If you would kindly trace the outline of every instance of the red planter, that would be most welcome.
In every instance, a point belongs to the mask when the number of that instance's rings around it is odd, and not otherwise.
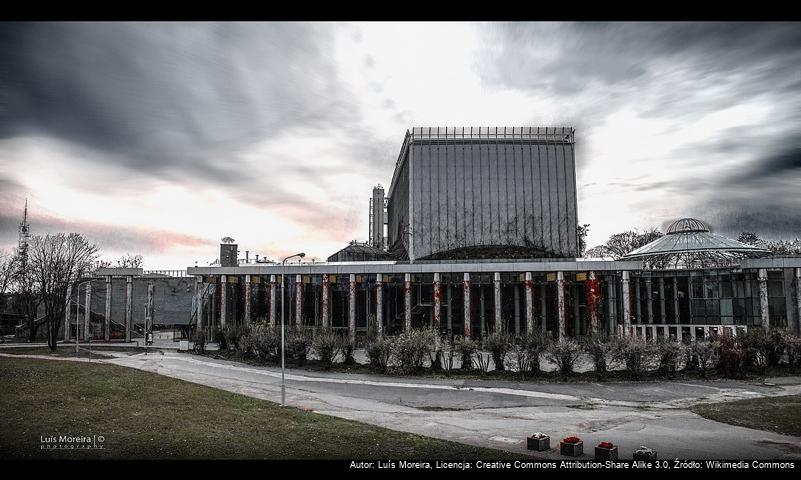
[[[611,448],[596,446],[595,449],[595,460],[618,460],[618,446],[612,446]]]
[[[560,442],[560,451],[561,455],[573,457],[577,457],[583,454],[583,440],[576,443],[572,443]]]

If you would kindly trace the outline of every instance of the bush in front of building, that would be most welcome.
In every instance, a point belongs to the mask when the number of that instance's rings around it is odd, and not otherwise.
[[[313,336],[312,341],[312,349],[325,369],[330,369],[333,365],[337,357],[340,353],[346,341],[331,329],[323,328],[316,331]]]
[[[379,371],[383,372],[387,371],[394,347],[394,342],[393,338],[382,334],[377,334],[372,338],[368,339],[365,348],[365,352],[371,367]]]
[[[609,363],[613,360],[614,354],[617,348],[617,342],[616,338],[610,336],[606,333],[592,333],[584,337],[581,341],[581,347],[590,359],[593,364],[595,373],[602,378],[608,371]]]
[[[515,335],[511,340],[509,350],[514,359],[514,363],[519,373],[523,376],[535,373],[541,373],[540,355],[543,354],[550,342],[550,338],[544,335],[539,329],[525,334]]]
[[[434,348],[435,335],[432,329],[414,329],[412,330],[403,332],[396,337],[392,357],[394,361],[393,366],[393,372],[400,374],[417,373],[424,367],[424,360]]]
[[[719,361],[718,353],[719,349],[719,342],[716,340],[704,340],[697,340],[691,344],[690,348],[691,356],[694,360],[699,373],[703,378],[707,377],[708,373],[716,367]]]
[[[542,372],[540,358],[542,354],[546,351],[549,346],[553,341],[551,337],[540,330],[534,330],[528,333],[522,338],[527,351],[527,355],[529,363],[529,371],[534,374],[538,374]]]
[[[265,362],[274,362],[278,361],[280,354],[280,332],[273,327],[269,327],[259,324],[253,324],[244,329],[239,339],[238,347],[243,356]]]
[[[723,375],[728,378],[741,378],[745,375],[747,354],[742,342],[737,339],[737,337],[724,336],[719,339],[719,348],[718,353],[720,370]]]
[[[785,354],[790,335],[786,330],[777,328],[771,330],[767,337],[766,344],[766,355],[767,365],[770,367],[777,367],[781,362]]]
[[[207,341],[206,336],[206,332],[202,329],[197,329],[193,335],[193,352],[200,354],[204,354],[206,350],[206,343]]]
[[[239,349],[240,339],[242,336],[248,332],[249,327],[245,326],[235,325],[228,324],[223,328],[215,327],[214,336],[217,340],[218,344],[220,350],[235,350]]]
[[[634,379],[638,379],[649,369],[656,352],[654,345],[647,343],[644,339],[633,337],[627,337],[617,343],[614,354],[615,359],[624,365],[629,375]]]
[[[749,329],[744,333],[737,336],[738,343],[744,351],[745,355],[744,368],[755,371],[759,373],[764,373],[768,365],[768,337],[766,333],[763,329],[757,327]]]
[[[513,343],[513,336],[504,332],[495,331],[486,336],[482,343],[482,347],[487,351],[491,353],[494,365],[496,371],[505,371],[505,362],[509,351]]]
[[[577,341],[571,338],[563,338],[550,344],[546,350],[546,358],[557,366],[558,370],[564,378],[573,373],[575,366],[583,352],[581,347]]]
[[[801,366],[801,337],[794,335],[788,338],[786,347],[788,364],[791,373],[795,373]]]
[[[454,338],[454,348],[459,353],[461,360],[461,371],[469,371],[475,368],[473,360],[475,353],[479,348],[479,344],[470,337],[460,336]]]
[[[293,328],[288,336],[286,340],[287,352],[291,360],[295,362],[298,366],[302,366],[306,364],[309,349],[312,343],[312,339],[309,334],[303,328]]]
[[[659,371],[671,379],[675,377],[686,357],[686,348],[684,344],[670,339],[660,338],[657,342],[655,348],[655,352],[659,362]]]

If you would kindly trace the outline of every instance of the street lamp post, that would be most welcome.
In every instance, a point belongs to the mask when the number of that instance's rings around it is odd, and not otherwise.
[[[302,258],[305,257],[305,253],[301,252],[290,256],[283,259],[282,264],[281,287],[281,405],[286,406],[285,383],[285,335],[284,331],[285,317],[284,299],[285,293],[285,265],[287,260],[296,257]]]

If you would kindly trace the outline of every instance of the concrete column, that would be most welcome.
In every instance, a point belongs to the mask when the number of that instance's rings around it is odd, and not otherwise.
[[[383,334],[384,315],[383,308],[383,275],[380,273],[376,275],[376,292],[375,296],[376,306],[376,330],[379,335]]]
[[[355,345],[356,337],[356,281],[355,274],[350,274],[349,283],[349,337],[351,345]]]
[[[540,292],[540,307],[541,327],[542,333],[545,334],[547,333],[547,315],[546,296],[547,288],[542,288]]]
[[[797,333],[801,332],[801,268],[796,268],[795,271],[796,293],[796,297],[797,301],[796,304],[797,312],[795,328],[796,332]]]
[[[72,299],[71,300],[72,294],[73,285],[71,282],[67,287],[66,302],[67,306],[65,310],[64,335],[64,340],[65,342],[69,341],[70,333],[70,327],[69,323]]]
[[[480,299],[480,323],[481,335],[482,337],[486,335],[486,320],[485,297],[483,293],[484,287],[482,283],[479,287]]]
[[[277,288],[276,275],[272,274],[274,275],[270,275],[270,285],[269,308],[269,323],[270,327],[276,327],[276,315],[277,305],[276,292]]]
[[[525,313],[526,319],[526,330],[527,334],[531,334],[535,330],[534,319],[534,292],[535,288],[531,272],[525,272],[525,297],[526,309]]]
[[[656,326],[652,324],[650,328],[651,328],[651,338],[653,342],[656,342],[657,340],[657,328]]]
[[[226,328],[227,299],[227,275],[221,275],[220,280],[221,291],[220,310],[220,328]]]
[[[322,285],[323,292],[323,300],[322,298],[323,307],[322,320],[323,328],[327,328],[331,326],[331,316],[330,311],[328,307],[329,300],[328,300],[330,288],[328,281],[329,281],[328,273],[323,273],[323,287]]]
[[[652,280],[650,277],[646,277],[646,298],[647,306],[646,304],[647,320],[647,324],[654,324],[653,307],[653,293]]]
[[[501,281],[499,272],[494,272],[494,328],[495,332],[500,332],[504,331],[503,320],[502,322],[501,293]]]
[[[616,279],[614,275],[608,275],[607,278],[608,302],[608,309],[609,313],[608,324],[607,326],[609,334],[616,334],[617,328],[617,320],[616,287]]]
[[[452,303],[452,299],[453,287],[449,284],[447,287],[446,300],[447,322],[447,332],[448,336],[452,335],[453,327]]]
[[[245,275],[244,294],[244,321],[246,325],[252,323],[251,313],[252,315],[251,298],[252,292],[251,275]]]
[[[125,321],[125,341],[130,343],[131,339],[131,332],[132,310],[132,276],[126,276],[126,298]]]
[[[681,323],[680,320],[680,305],[679,300],[678,281],[678,277],[673,277],[673,290],[674,312],[674,322],[677,324]],[[681,336],[679,334],[679,339]]]
[[[769,331],[770,329],[769,307],[767,279],[767,270],[763,268],[758,270],[759,285],[760,307],[762,324],[762,328]]]
[[[663,324],[667,323],[666,316],[666,312],[665,289],[665,282],[664,277],[659,277],[659,286],[660,308],[660,323]]]
[[[411,295],[412,289],[411,274],[406,273],[404,280],[404,327],[405,331],[410,331],[412,327],[411,302]]]
[[[81,335],[80,322],[80,308],[79,310],[81,300],[80,296],[81,294],[80,289],[80,285],[79,283],[76,298],[76,330],[75,328],[76,336],[76,343],[80,339]]]
[[[295,284],[295,321],[296,327],[300,329],[303,325],[302,313],[303,301],[303,292],[304,288],[303,286],[302,275],[296,275]]]
[[[107,342],[110,340],[110,321],[111,313],[112,291],[112,276],[106,276],[106,295],[105,312],[104,333],[104,337]]]
[[[472,334],[471,304],[470,289],[470,273],[463,273],[463,299],[464,321],[464,336],[469,338]]]
[[[197,330],[201,332],[203,328],[204,314],[203,306],[204,300],[204,285],[202,281],[202,276],[198,276],[196,279],[197,299],[197,306],[196,310],[197,320]]]
[[[513,291],[514,309],[514,322],[515,334],[520,334],[520,301],[520,289],[519,285],[514,285]]]
[[[630,283],[630,271],[622,271],[622,290],[623,316],[624,336],[629,336],[631,332],[631,306]]]
[[[89,340],[91,333],[91,304],[92,284],[91,280],[87,282],[86,289],[85,301],[84,330],[84,340]]]
[[[154,319],[154,284],[152,280],[148,282],[147,295],[147,302],[145,316],[145,332],[149,332],[152,327]]]
[[[564,287],[565,288],[564,272],[557,272],[557,303],[558,325],[558,338],[560,339],[566,336],[566,303]]]
[[[691,339],[693,342],[696,341],[697,335],[696,329],[695,325],[690,325]]]
[[[432,307],[433,311],[432,320],[432,325],[436,332],[439,333],[441,326],[441,300],[442,296],[441,287],[441,277],[439,273],[434,273],[433,288],[432,287],[433,292]]]
[[[600,301],[601,297],[600,292],[600,285],[594,270],[588,273],[588,281],[586,290],[586,299],[589,322],[590,322],[590,329],[592,333],[597,334],[600,328],[599,321],[598,309],[600,305]]]
[[[646,323],[643,320],[641,300],[642,300],[641,289],[641,283],[640,278],[636,278],[634,282],[634,305],[635,319],[639,325]]]
[[[581,333],[581,320],[580,315],[579,292],[579,285],[574,285],[572,290],[573,292],[573,325],[574,323],[573,332],[573,337],[578,337]]]

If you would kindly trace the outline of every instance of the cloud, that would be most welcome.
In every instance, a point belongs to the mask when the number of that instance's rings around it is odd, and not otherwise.
[[[177,251],[201,247],[193,242],[232,234],[246,248],[272,257],[301,247],[311,256],[326,257],[347,241],[367,235],[367,198],[373,184],[388,186],[405,129],[422,125],[576,125],[580,222],[591,224],[589,244],[601,243],[613,232],[658,225],[683,216],[697,216],[723,228],[758,230],[766,236],[793,235],[801,205],[797,187],[799,126],[801,122],[801,29],[794,23],[410,23],[310,24],[294,23],[33,23],[0,25],[0,212],[8,219],[2,236],[13,237],[23,196],[34,198],[37,211],[66,219],[75,227],[92,229],[104,224],[121,233],[109,243],[127,246],[139,241],[148,247]]]
[[[0,34],[0,62],[4,67],[3,98],[4,114],[0,120],[0,138],[36,134],[53,136],[98,150],[115,153],[113,159],[134,170],[147,171],[176,179],[196,178],[215,183],[237,184],[243,173],[229,159],[250,144],[274,136],[291,127],[323,128],[349,118],[351,110],[342,86],[338,84],[329,52],[335,30],[314,24],[97,23],[4,24]]]

